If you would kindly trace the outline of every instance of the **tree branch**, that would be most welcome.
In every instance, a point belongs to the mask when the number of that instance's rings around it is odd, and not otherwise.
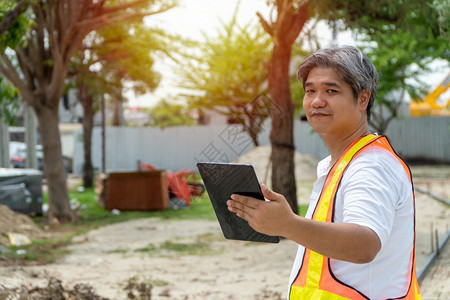
[[[289,30],[287,33],[286,40],[291,44],[295,41],[309,17],[308,12],[308,6],[307,4],[303,4],[293,19],[290,25],[292,29],[293,28],[297,30]]]
[[[273,28],[263,17],[258,11],[256,14],[258,18],[260,23],[265,31],[271,36],[273,37]]]
[[[101,8],[100,13],[102,15],[112,14],[116,12],[123,11],[129,8],[133,8],[138,6],[147,4],[148,6],[149,1],[147,0],[137,0],[137,1],[121,4],[105,8],[103,2],[101,5],[97,5]],[[172,4],[161,8],[156,13],[164,12],[176,6]]]
[[[35,74],[40,81],[46,76],[45,68],[44,64],[48,56],[45,47],[44,43],[45,37],[44,31],[45,27],[45,22],[42,13],[39,8],[35,6],[33,7],[36,17],[35,21],[36,25],[31,29],[30,36],[27,47],[25,49],[21,48],[17,51],[19,56],[20,55],[23,62],[30,71],[30,73]],[[30,62],[34,66],[33,68],[29,66]],[[23,50],[28,51],[24,54]]]
[[[125,9],[135,7],[142,4],[148,3],[148,1],[137,1],[130,3],[121,5],[117,5],[111,8],[104,8],[100,6],[105,2],[103,1],[96,4],[94,10],[93,7],[80,9],[76,18],[72,20],[66,35],[61,40],[61,50],[63,53],[74,54],[84,38],[89,32],[96,30],[115,22],[142,18],[148,16],[162,13],[174,7],[174,5],[166,6],[155,11],[143,13],[138,13],[132,12],[125,14],[113,16],[114,13]],[[83,15],[84,11],[90,12],[92,17],[90,18]],[[66,57],[70,57],[70,55],[63,55]]]
[[[130,13],[119,15],[113,17],[111,12],[105,13],[97,16],[93,18],[84,20],[76,23],[77,28],[83,27],[86,28],[91,28],[92,30],[96,30],[100,28],[115,22],[122,21],[126,21],[134,19],[137,19],[145,17],[162,13],[168,10],[173,7],[168,7],[157,11],[141,13],[130,12]]]
[[[0,71],[20,92],[25,101],[29,103],[31,106],[32,102],[32,95],[29,91],[28,87],[24,84],[24,82],[20,77],[16,69],[13,65],[5,53],[0,53],[0,58],[3,63],[0,64]]]
[[[48,102],[44,105],[51,107],[55,105],[59,105],[59,101],[55,101],[58,95],[62,93],[63,85],[61,82],[65,77],[64,73],[65,69],[63,62],[63,54],[61,51],[61,46],[58,42],[58,30],[57,25],[61,23],[57,21],[58,16],[53,13],[54,9],[56,14],[58,14],[58,10],[53,5],[61,5],[64,3],[55,3],[50,1],[45,4],[45,9],[43,3],[38,4],[35,6],[36,10],[39,15],[37,27],[41,28],[36,31],[37,33],[44,28],[46,28],[48,35],[49,46],[48,48],[51,53],[51,57],[47,57],[52,60],[52,65],[48,68],[51,73],[44,72],[45,75],[42,79],[48,79],[39,81],[39,88],[46,94],[45,98]],[[43,36],[36,35],[37,41],[35,42],[40,42],[39,52],[42,60],[42,57],[47,58]],[[58,89],[55,88],[62,85],[62,87]],[[36,76],[38,80],[42,78]],[[43,31],[39,34],[44,35]],[[43,69],[47,68],[44,64]]]
[[[16,50],[16,55],[21,65],[21,69],[28,69],[30,73],[36,73],[36,67],[34,63],[28,59],[27,54],[23,51],[25,51],[22,47],[18,47]]]

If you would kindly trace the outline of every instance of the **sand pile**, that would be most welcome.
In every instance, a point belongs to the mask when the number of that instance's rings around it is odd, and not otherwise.
[[[19,213],[13,211],[4,205],[0,205],[0,244],[9,245],[10,243],[8,236],[8,234],[13,233],[23,235],[32,240],[45,237],[46,233],[42,230],[35,224],[31,218],[26,215]]]
[[[268,145],[266,146],[262,146],[256,147],[252,150],[234,161],[236,163],[244,163],[253,165],[258,178],[261,182],[265,181],[266,184],[270,185],[272,167],[267,165],[271,163],[270,161],[271,147],[272,146]],[[295,174],[296,180],[312,180],[316,178],[316,167],[319,159],[314,156],[302,154],[296,151],[294,156],[295,170]]]

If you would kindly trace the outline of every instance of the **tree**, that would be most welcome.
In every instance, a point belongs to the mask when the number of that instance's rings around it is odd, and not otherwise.
[[[219,31],[217,37],[204,36],[206,42],[198,44],[199,52],[191,54],[185,67],[181,68],[181,87],[188,90],[195,91],[195,93],[186,93],[181,95],[187,99],[191,108],[213,110],[228,117],[229,120],[242,125],[244,130],[249,134],[254,144],[258,145],[258,135],[262,129],[262,124],[269,115],[269,99],[266,92],[267,70],[267,64],[270,53],[270,39],[261,29],[250,24],[239,26],[236,21],[239,4],[229,24],[223,24]]]
[[[13,2],[4,2],[0,3],[0,48],[2,52],[8,47],[15,48],[19,42],[21,37],[26,31],[29,24],[23,14],[28,7],[30,0],[20,0],[15,7]],[[4,122],[8,124],[14,121],[14,116],[18,107],[17,98],[17,91],[11,84],[2,77],[0,77],[0,122]]]
[[[102,98],[105,94],[114,100],[112,104],[116,106],[125,100],[122,95],[124,89],[132,89],[138,95],[154,91],[159,83],[161,75],[153,69],[156,53],[169,53],[174,37],[169,36],[159,28],[151,28],[140,21],[117,22],[107,26],[90,35],[84,42],[71,64],[71,74],[78,89],[79,99],[84,111],[83,122],[84,153],[83,174],[83,186],[92,188],[94,175],[91,157],[91,142],[94,113],[99,107],[94,100]]]
[[[69,63],[72,57],[79,48],[86,35],[116,21],[134,19],[171,8],[163,4],[153,10],[142,13],[136,13],[135,9],[148,5],[148,1],[139,0],[131,1],[82,0],[78,1],[66,0],[36,0],[31,4],[29,16],[34,22],[29,32],[24,36],[21,44],[14,50],[12,55],[5,52],[0,53],[0,71],[20,92],[23,98],[36,111],[44,152],[44,163],[46,167],[45,175],[48,183],[49,205],[49,222],[60,221],[72,221],[77,217],[70,208],[63,161],[58,123],[58,105],[63,92]]]
[[[122,121],[118,121],[123,118],[121,111],[122,105],[126,100],[123,95],[123,91],[127,89],[131,89],[135,95],[141,95],[153,92],[159,84],[161,79],[161,74],[154,69],[155,59],[161,54],[170,56],[170,52],[176,50],[175,42],[176,38],[165,33],[162,29],[154,28],[139,22],[127,22],[127,24],[121,23],[108,26],[97,32],[97,37],[99,41],[96,46],[96,57],[100,57],[101,68],[100,75],[105,78],[109,88],[107,92],[113,101],[113,106],[115,107],[112,125],[115,126],[124,125]]]
[[[448,1],[424,1],[420,0],[406,1],[400,1],[384,0],[376,2],[370,1],[339,0],[328,3],[321,3],[317,7],[318,16],[336,24],[342,29],[352,29],[361,41],[357,44],[369,57],[373,62],[380,76],[378,92],[370,123],[372,127],[382,134],[386,131],[390,122],[397,117],[400,106],[404,103],[406,93],[413,99],[421,98],[430,88],[426,83],[419,80],[418,76],[429,71],[428,64],[435,59],[439,58],[449,61],[450,53],[448,46],[450,39],[448,35],[450,27],[450,9]],[[327,4],[336,6],[336,10],[330,10]]]
[[[92,162],[91,150],[92,146],[92,133],[94,122],[94,113],[100,110],[100,102],[95,100],[101,99],[102,93],[96,90],[102,89],[103,85],[96,80],[96,76],[89,71],[89,63],[86,68],[78,69],[76,74],[72,75],[78,91],[78,99],[83,109],[83,118],[82,122],[83,132],[83,148],[84,152],[83,171],[83,187],[90,188],[93,186],[94,176],[94,170]]]
[[[293,141],[292,116],[293,106],[289,90],[289,65],[292,45],[297,38],[309,18],[328,20],[332,24],[341,24],[344,28],[366,33],[371,39],[378,31],[383,32],[385,38],[389,38],[389,33],[393,33],[397,30],[408,32],[412,27],[422,29],[412,31],[421,36],[427,36],[427,40],[432,41],[428,38],[433,36],[439,40],[441,54],[448,58],[449,54],[448,47],[449,12],[447,0],[445,5],[438,1],[421,1],[383,0],[379,1],[361,0],[274,0],[266,2],[273,7],[272,12],[275,16],[271,15],[268,22],[259,13],[257,14],[263,27],[272,37],[274,46],[269,67],[269,91],[272,101],[272,128],[271,135],[273,168],[272,177],[273,189],[285,195],[294,211],[297,211],[295,187],[293,156]],[[419,46],[423,50],[427,50],[430,43],[425,43]],[[431,49],[428,56],[432,53],[437,49]],[[447,47],[446,51],[441,47]]]
[[[149,110],[149,115],[151,120],[149,126],[157,126],[162,128],[172,126],[187,126],[192,125],[193,121],[191,117],[189,117],[188,112],[188,108],[181,104],[171,103],[167,100],[163,99],[154,107]]]
[[[361,46],[373,61],[380,75],[379,87],[376,100],[377,106],[373,112],[370,124],[381,134],[385,133],[391,121],[398,116],[399,109],[405,102],[406,94],[412,99],[420,99],[429,91],[430,85],[419,80],[419,75],[431,71],[428,66],[435,58],[450,59],[450,54],[448,49],[449,39],[439,21],[440,11],[431,5],[425,5],[421,2],[415,1],[409,1],[407,11],[400,16],[397,22],[388,24],[381,22],[372,27],[374,31],[364,28],[358,29],[365,37]],[[447,30],[450,23],[447,18]],[[412,24],[405,28],[403,24]],[[450,8],[447,6],[447,15]]]
[[[271,106],[272,127],[270,137],[272,149],[272,185],[274,190],[284,195],[289,203],[294,213],[298,211],[295,176],[294,169],[294,148],[293,125],[294,105],[291,98],[289,75],[289,70],[292,47],[303,28],[309,17],[308,12],[308,1],[282,0],[266,1],[273,7],[272,11],[277,12],[275,16],[270,16],[270,20],[264,19],[262,15],[257,12],[261,25],[272,38],[273,44],[273,48],[268,68],[268,74],[269,92],[271,99]]]
[[[371,118],[369,122],[371,126],[381,134],[385,133],[391,121],[399,116],[399,110],[402,105],[406,103],[406,96],[409,95],[410,99],[420,99],[429,91],[429,84],[420,80],[419,76],[429,70],[428,66],[435,57],[439,57],[438,51],[429,52],[425,41],[418,39],[414,33],[403,31],[390,33],[382,38],[371,38],[372,44],[375,40],[377,46],[359,46],[364,50],[374,63],[380,76],[379,85],[376,100],[376,104],[372,111]],[[406,51],[403,49],[411,49]]]

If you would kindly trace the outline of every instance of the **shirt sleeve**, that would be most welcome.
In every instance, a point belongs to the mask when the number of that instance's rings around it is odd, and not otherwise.
[[[378,236],[382,246],[388,239],[394,222],[395,212],[399,201],[399,188],[404,182],[404,178],[399,178],[402,174],[403,169],[400,163],[389,153],[381,153],[376,151],[366,154],[362,154],[355,158],[344,173],[338,193],[340,200],[335,203],[340,207],[336,211],[335,222],[352,223],[367,227],[373,230]],[[405,173],[403,177],[407,177]]]

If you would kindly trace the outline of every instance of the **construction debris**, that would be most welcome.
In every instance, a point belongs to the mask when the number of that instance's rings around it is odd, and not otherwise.
[[[0,205],[0,244],[7,246],[14,244],[23,244],[33,240],[46,237],[47,233],[38,227],[29,216],[19,213],[13,211],[4,205]]]
[[[8,288],[0,284],[0,299],[28,299],[51,300],[109,300],[109,298],[102,297],[96,293],[94,288],[88,284],[80,283],[75,284],[72,289],[66,290],[63,286],[62,281],[56,278],[50,277],[46,287],[33,287],[23,285],[16,288]],[[133,299],[150,300],[151,298],[152,285],[148,282],[142,281],[136,276],[129,278],[123,289],[126,294],[125,299]]]
[[[109,298],[104,298],[96,294],[93,288],[85,283],[77,284],[70,290],[66,291],[62,285],[61,280],[54,278],[50,278],[46,287],[41,288],[39,287],[27,287],[23,285],[17,288],[9,288],[0,285],[0,299],[29,299],[52,300],[79,299],[106,300]]]

